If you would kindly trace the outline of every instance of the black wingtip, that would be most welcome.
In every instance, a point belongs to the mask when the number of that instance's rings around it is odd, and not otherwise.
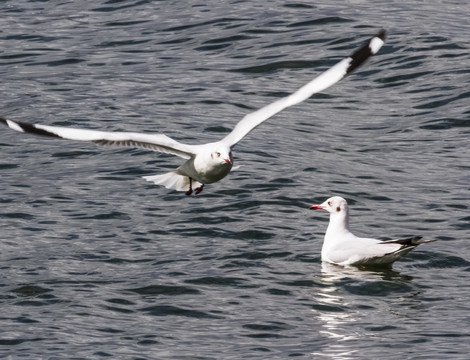
[[[396,239],[396,243],[403,244],[401,245],[413,246],[417,244],[422,238],[422,236],[415,236],[413,237],[408,238],[397,240]]]
[[[374,36],[379,38],[383,41],[387,40],[386,39],[387,33],[385,29],[382,29]]]
[[[376,49],[372,46],[374,42],[377,38],[384,42],[386,38],[386,30],[381,29],[378,33],[352,54],[350,55],[351,61],[347,70],[345,74],[349,74],[352,72],[364,63],[368,58],[376,53],[378,49]]]
[[[434,240],[426,240],[420,241],[422,238],[422,236],[416,236],[408,238],[395,240],[388,241],[385,241],[382,243],[387,244],[393,243],[402,245],[402,248],[411,247],[415,247],[421,244],[436,241]]]
[[[20,132],[31,133],[38,135],[51,137],[60,138],[59,136],[55,134],[45,130],[38,128],[33,124],[8,120],[2,117],[0,117],[0,122],[1,122],[12,129]],[[12,124],[16,125],[14,126],[10,125]]]

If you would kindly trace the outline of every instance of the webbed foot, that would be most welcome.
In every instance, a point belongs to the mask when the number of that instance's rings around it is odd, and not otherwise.
[[[195,191],[195,195],[196,195],[202,192],[204,187],[204,184],[200,185],[202,186],[196,188]]]

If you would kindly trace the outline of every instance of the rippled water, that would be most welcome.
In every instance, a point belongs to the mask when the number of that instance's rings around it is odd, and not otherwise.
[[[0,250],[0,357],[10,359],[118,358],[127,359],[467,359],[469,351],[470,215],[470,104],[469,8],[467,1],[349,2],[265,1],[261,2],[93,1],[3,1],[0,10],[0,114],[15,120],[100,129],[164,133],[191,144],[220,139],[247,113],[289,93],[343,57],[382,27],[389,30],[388,42],[366,66],[327,91],[274,117],[246,137],[235,149],[235,162],[242,167],[194,198],[146,183],[140,176],[164,172],[179,165],[180,159],[139,150],[106,147],[28,136],[0,128]],[[328,222],[326,214],[308,212],[308,206],[335,194],[348,198],[351,207],[354,232],[385,239],[416,234],[439,241],[421,246],[389,270],[352,270],[320,263],[322,237]]]

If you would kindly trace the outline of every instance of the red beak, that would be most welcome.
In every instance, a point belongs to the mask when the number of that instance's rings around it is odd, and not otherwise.
[[[223,160],[227,163],[230,163],[231,165],[232,162],[230,158],[227,158]]]
[[[320,205],[313,205],[309,208],[312,210],[315,210],[324,209],[324,207]]]

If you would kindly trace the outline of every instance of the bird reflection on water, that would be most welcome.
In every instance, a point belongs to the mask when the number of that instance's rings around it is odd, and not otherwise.
[[[375,295],[379,299],[387,295],[393,296],[393,291],[398,290],[400,294],[404,291],[407,295],[413,296],[413,289],[410,283],[414,277],[402,274],[390,268],[371,268],[367,269],[349,266],[345,267],[322,261],[321,272],[316,281],[319,290],[316,294],[316,303],[313,307],[313,311],[322,324],[319,334],[325,338],[324,346],[318,351],[312,352],[313,356],[326,356],[344,360],[357,358],[359,349],[357,344],[363,342],[370,332],[361,325],[367,323],[367,317],[376,316],[377,311],[393,311],[389,303],[385,309],[382,300],[379,305],[375,302],[370,302],[370,297]]]

